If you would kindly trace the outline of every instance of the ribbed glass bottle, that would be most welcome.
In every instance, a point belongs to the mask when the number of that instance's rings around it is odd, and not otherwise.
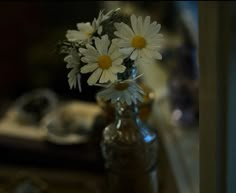
[[[157,137],[156,130],[150,128],[145,123],[141,121],[138,115],[138,109],[136,105],[126,106],[117,102],[116,107],[116,120],[113,122],[104,129],[101,145],[107,173],[107,193],[158,193],[157,165]]]

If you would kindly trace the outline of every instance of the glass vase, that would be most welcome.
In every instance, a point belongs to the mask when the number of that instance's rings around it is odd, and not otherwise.
[[[118,102],[115,105],[115,120],[104,129],[101,145],[107,177],[107,193],[158,193],[157,164],[157,147],[158,147],[156,130],[148,127],[146,123],[141,120],[138,115],[138,107],[134,105],[127,106]]]

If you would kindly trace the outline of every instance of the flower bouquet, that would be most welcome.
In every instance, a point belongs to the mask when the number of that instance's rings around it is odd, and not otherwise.
[[[133,68],[135,68],[139,65],[147,65],[162,57],[159,51],[161,47],[161,43],[163,39],[163,35],[159,33],[161,25],[156,22],[151,22],[150,16],[146,16],[143,20],[142,16],[137,17],[133,14],[130,18],[119,13],[121,9],[116,9],[104,14],[103,10],[99,13],[98,17],[94,19],[92,23],[78,23],[76,30],[68,30],[66,34],[66,39],[61,44],[61,52],[67,54],[64,60],[67,64],[66,67],[71,69],[68,75],[68,81],[71,89],[78,87],[81,92],[82,90],[80,80],[82,74],[89,73],[91,74],[87,81],[88,85],[93,86],[93,85],[107,88],[98,94],[104,97],[105,100],[109,100],[113,103],[119,99],[121,103],[126,103],[129,105],[138,101],[142,101],[142,89],[137,85],[135,80],[140,77],[133,73]]]
[[[82,90],[80,81],[83,74],[89,73],[90,75],[87,81],[88,85],[93,86],[99,86],[104,88],[96,95],[106,101],[116,106],[115,121],[105,128],[103,134],[103,139],[101,143],[102,151],[105,161],[105,166],[108,172],[108,192],[115,193],[124,193],[128,192],[139,193],[157,193],[156,167],[157,141],[156,132],[145,125],[137,116],[137,103],[143,101],[144,95],[142,88],[138,85],[136,80],[143,74],[138,74],[138,65],[147,65],[163,58],[160,53],[161,43],[163,39],[163,35],[159,33],[161,26],[156,21],[152,22],[150,16],[142,17],[133,15],[129,16],[121,14],[120,9],[116,9],[104,14],[104,10],[100,11],[98,17],[91,22],[76,24],[77,29],[67,31],[65,40],[61,42],[61,52],[67,55],[63,60],[67,63],[66,67],[70,69],[68,76],[69,85],[71,89],[76,88]]]

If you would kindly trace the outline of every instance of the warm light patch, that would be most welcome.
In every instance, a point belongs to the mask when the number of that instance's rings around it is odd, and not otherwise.
[[[129,86],[129,84],[127,83],[119,83],[115,85],[115,89],[121,91],[126,90]]]
[[[98,60],[98,64],[100,68],[105,69],[109,69],[107,68],[111,67],[112,63],[112,61],[110,57],[106,55],[103,55],[99,57]]]
[[[141,49],[145,47],[146,45],[146,40],[141,36],[137,36],[139,35],[135,36],[132,40],[132,47],[139,49]]]

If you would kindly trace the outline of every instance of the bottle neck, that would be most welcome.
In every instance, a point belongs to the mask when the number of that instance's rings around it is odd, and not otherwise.
[[[116,105],[116,115],[115,126],[118,131],[119,129],[120,134],[119,134],[122,139],[123,140],[127,142],[132,142],[137,140],[141,138],[144,143],[148,143],[152,141],[156,138],[156,132],[149,128],[149,126],[139,118],[138,110],[138,106],[134,104],[130,105],[131,106],[126,105],[122,105],[118,103]]]
[[[118,79],[120,80],[135,79],[137,75],[138,71],[138,70],[135,64],[133,63],[135,62],[127,62],[126,64],[125,62],[126,69],[124,73],[120,74],[118,74]]]
[[[118,101],[115,106],[116,114],[116,119],[125,118],[133,118],[131,119],[136,120],[138,117],[139,109],[138,111],[138,106],[135,104],[128,105],[124,104],[122,104]]]
[[[139,114],[138,105],[133,103],[131,105],[123,104],[118,99],[115,105],[116,117],[117,118],[132,118],[134,120],[138,118],[138,112]],[[129,78],[134,80],[136,78],[137,74],[137,69],[136,65],[132,62],[128,64],[129,66],[124,74],[125,74],[124,77],[120,77],[121,81],[122,79],[124,80],[129,79]]]

